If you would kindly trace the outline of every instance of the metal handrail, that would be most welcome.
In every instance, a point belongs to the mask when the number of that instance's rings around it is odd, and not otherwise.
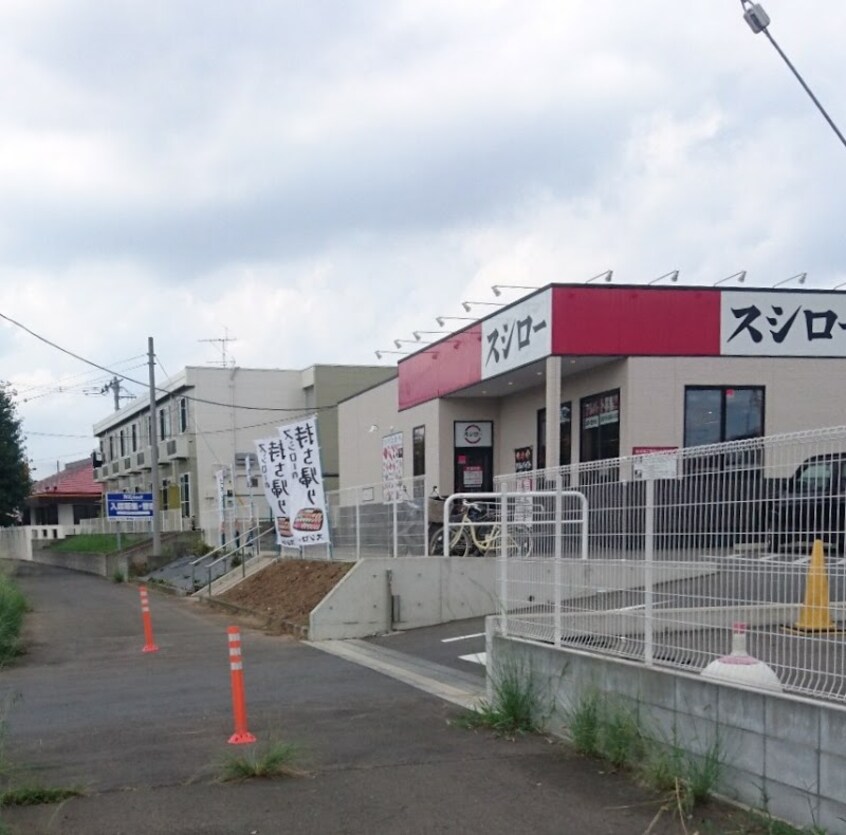
[[[261,538],[275,529],[273,523],[262,530],[260,523],[249,529],[239,538],[239,542],[236,546],[205,566],[207,573],[208,580],[207,584],[209,597],[211,594],[211,587],[213,582],[212,571],[214,567],[238,554],[242,554],[241,566],[242,570],[242,577],[246,577],[246,564],[250,557],[242,553],[245,548],[244,541],[255,544],[255,552],[252,557],[259,556]],[[191,563],[192,575],[192,588],[196,585],[195,565],[220,551],[228,545],[232,545],[232,540]]]

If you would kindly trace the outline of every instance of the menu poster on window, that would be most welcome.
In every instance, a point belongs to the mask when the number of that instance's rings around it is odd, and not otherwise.
[[[590,429],[619,422],[619,391],[610,394],[584,401],[582,408],[583,412],[583,429]]]
[[[533,460],[533,447],[529,446],[514,449],[515,459],[515,465],[514,472],[518,474],[530,472],[534,469]]]
[[[400,432],[382,437],[382,470],[383,502],[392,503],[399,500],[404,476],[403,434]]]
[[[482,487],[483,483],[483,468],[480,466],[473,465],[469,466],[465,466],[462,471],[463,489],[477,489]]]

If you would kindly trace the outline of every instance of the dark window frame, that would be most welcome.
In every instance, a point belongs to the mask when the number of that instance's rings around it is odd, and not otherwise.
[[[611,460],[619,458],[621,453],[622,400],[621,388],[617,387],[580,398],[579,405],[579,463],[588,463],[596,461]],[[603,398],[609,397],[614,395],[617,397],[617,449],[616,454],[599,457],[585,458],[585,435],[586,431],[592,431],[593,427],[586,429],[584,425],[585,421],[585,405],[593,401],[599,401]],[[601,433],[597,444],[601,448],[602,442]],[[602,425],[599,421],[596,427],[601,430]],[[602,415],[601,408],[597,415]]]
[[[426,472],[425,449],[426,424],[416,426],[412,428],[412,477],[425,476]],[[420,441],[421,448],[418,450],[418,441]],[[418,432],[420,433],[418,438]]]
[[[726,403],[728,391],[745,391],[760,392],[761,398],[760,433],[754,437],[758,438],[766,436],[766,386],[760,385],[709,385],[698,384],[694,385],[685,385],[683,393],[683,444],[684,448],[701,445],[688,445],[688,392],[695,391],[720,391],[720,426],[719,430],[720,440],[708,443],[726,443],[727,412]]]
[[[557,466],[569,466],[572,462],[573,414],[573,399],[559,402],[559,461]],[[546,406],[537,410],[536,419],[536,460],[534,465],[537,470],[547,469],[546,454]],[[565,407],[569,408],[569,418],[565,421],[560,420],[561,410]],[[565,435],[561,427],[569,423],[569,429],[566,434],[568,444],[564,444]]]

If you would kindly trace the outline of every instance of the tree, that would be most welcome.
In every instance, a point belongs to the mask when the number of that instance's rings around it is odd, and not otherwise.
[[[27,499],[31,491],[31,482],[21,428],[21,421],[17,416],[15,404],[8,384],[0,382],[0,527],[7,527],[19,522]]]

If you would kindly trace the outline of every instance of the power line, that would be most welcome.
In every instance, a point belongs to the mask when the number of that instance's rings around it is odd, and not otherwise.
[[[99,364],[55,343],[7,315],[0,313],[0,318],[21,329],[43,343],[86,364],[105,372],[110,375],[116,375],[127,381],[143,387],[147,384],[105,366]],[[336,408],[336,405],[315,407],[308,409],[301,407],[275,407],[238,404],[237,408],[242,410],[290,413],[307,411],[314,412]],[[194,395],[184,394],[185,399],[195,402],[230,409],[232,408],[232,404],[219,402],[197,397]],[[164,395],[173,395],[171,391],[157,387],[155,391]]]

